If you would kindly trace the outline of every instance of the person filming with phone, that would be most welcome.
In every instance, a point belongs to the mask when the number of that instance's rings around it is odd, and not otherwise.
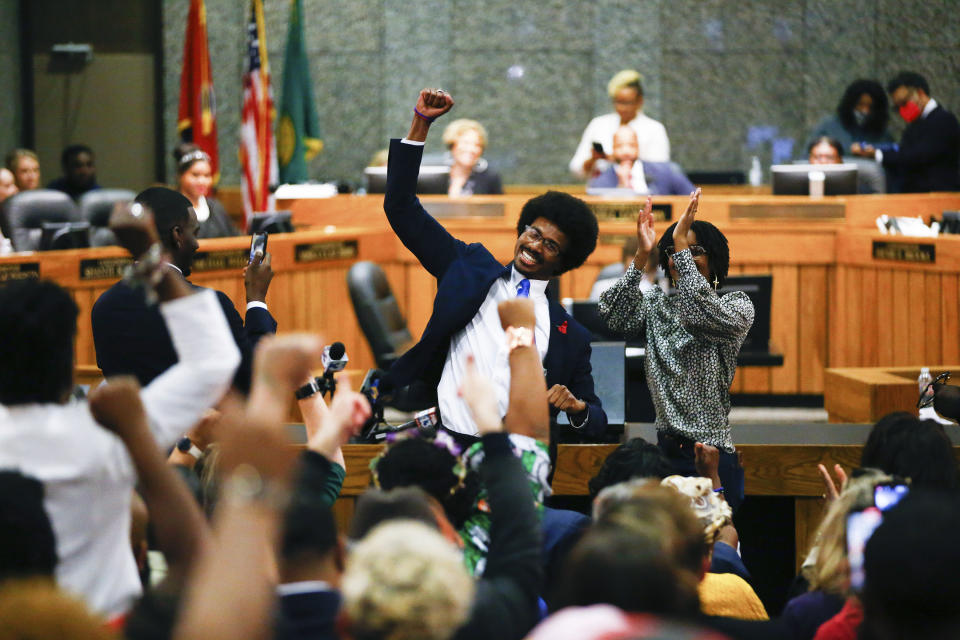
[[[91,319],[97,363],[105,376],[129,374],[137,377],[141,385],[146,385],[177,362],[176,352],[156,305],[149,305],[142,292],[120,281],[103,293],[94,305]],[[241,353],[241,363],[234,380],[234,386],[245,394],[249,389],[254,348],[262,336],[276,332],[277,324],[267,307],[266,298],[273,273],[264,238],[262,249],[251,247],[251,263],[243,269],[246,300],[245,323],[228,296],[219,290],[215,292],[227,318],[232,333]],[[137,195],[135,202],[152,209],[161,246],[171,257],[170,265],[185,277],[189,277],[199,245],[196,235],[198,224],[195,210],[188,199],[180,193],[164,187],[151,187]]]

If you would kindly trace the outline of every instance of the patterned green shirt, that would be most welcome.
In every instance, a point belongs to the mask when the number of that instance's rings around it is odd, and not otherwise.
[[[658,287],[643,295],[638,287],[643,274],[631,264],[624,276],[601,296],[599,311],[611,329],[630,337],[646,337],[645,374],[655,408],[657,428],[712,445],[729,452],[734,451],[728,419],[730,408],[729,389],[735,373],[737,356],[754,318],[754,308],[748,296],[740,291],[719,296],[698,270],[688,249],[674,254],[674,262],[679,276],[676,294],[668,296]]]

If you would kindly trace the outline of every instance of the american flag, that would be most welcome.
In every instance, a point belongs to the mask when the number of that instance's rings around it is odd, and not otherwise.
[[[240,142],[241,186],[248,228],[254,212],[273,210],[274,200],[271,193],[271,186],[278,183],[278,167],[273,128],[275,113],[266,48],[264,18],[262,0],[253,0],[251,16],[248,26],[248,46],[246,67],[243,78],[243,98]]]

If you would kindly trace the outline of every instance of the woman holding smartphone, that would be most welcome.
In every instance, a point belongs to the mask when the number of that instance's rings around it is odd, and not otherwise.
[[[727,238],[711,223],[696,219],[701,190],[693,191],[686,211],[657,241],[650,197],[637,220],[638,250],[634,260],[623,277],[600,297],[600,313],[612,331],[646,339],[645,374],[656,411],[658,443],[679,475],[698,475],[697,464],[719,456],[720,488],[734,509],[743,499],[743,472],[736,455],[728,418],[730,407],[729,388],[734,376],[738,352],[754,320],[754,307],[743,291],[719,295],[717,290],[723,286],[730,265]],[[639,287],[650,252],[659,248],[660,264],[674,282],[675,290],[670,296],[657,287],[643,293]]]

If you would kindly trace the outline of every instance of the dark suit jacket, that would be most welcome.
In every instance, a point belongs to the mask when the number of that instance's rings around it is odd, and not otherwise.
[[[234,225],[229,215],[221,203],[213,197],[207,197],[206,200],[210,214],[207,220],[200,224],[196,236],[198,238],[206,238],[229,237],[241,235]]]
[[[650,195],[689,195],[695,188],[686,176],[678,172],[668,162],[651,162],[643,161],[643,168]],[[614,166],[609,166],[607,170],[590,180],[588,186],[592,188],[616,188],[619,182]]]
[[[472,194],[476,195],[489,194],[502,194],[503,190],[500,177],[498,173],[490,169],[482,171],[474,170],[469,177],[462,190],[464,194]]]
[[[147,307],[142,292],[129,288],[122,280],[103,293],[95,303],[91,313],[92,327],[98,365],[106,376],[129,374],[136,376],[143,387],[178,361],[169,333],[157,306]],[[246,326],[231,301],[223,292],[215,291],[241,354],[242,359],[234,379],[234,385],[245,393],[249,391],[254,347],[262,335],[276,333],[277,323],[266,309],[254,308],[246,312]]]
[[[477,313],[495,279],[509,276],[511,266],[500,264],[485,247],[478,243],[468,245],[449,234],[421,205],[415,194],[422,147],[402,143],[396,139],[391,141],[384,208],[391,226],[403,243],[438,282],[432,315],[419,342],[395,363],[389,373],[390,380],[397,385],[407,385],[420,380],[434,390],[438,384],[452,336],[466,326]],[[548,388],[555,384],[565,385],[574,395],[589,405],[589,418],[583,430],[594,437],[606,431],[607,419],[599,399],[595,394],[590,361],[590,333],[570,316],[555,302],[549,301],[551,331],[548,350],[543,363]]]
[[[955,115],[938,105],[925,118],[921,118],[908,125],[903,134],[897,151],[890,150],[883,153],[883,166],[894,173],[892,182],[903,192],[960,191],[960,125]]]

